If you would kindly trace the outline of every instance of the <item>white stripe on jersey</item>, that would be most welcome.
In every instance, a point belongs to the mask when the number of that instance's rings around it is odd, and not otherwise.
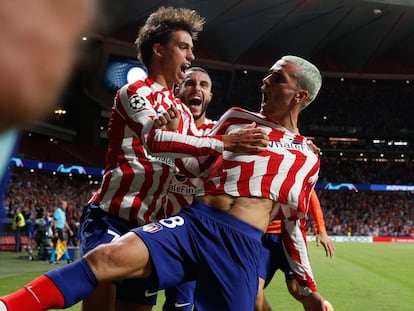
[[[299,220],[293,221],[284,220],[283,224],[284,228],[281,235],[283,242],[283,249],[291,269],[295,274],[295,278],[300,281],[299,289],[301,295],[307,295],[316,290],[316,284],[308,255],[306,241],[306,237],[300,228]]]

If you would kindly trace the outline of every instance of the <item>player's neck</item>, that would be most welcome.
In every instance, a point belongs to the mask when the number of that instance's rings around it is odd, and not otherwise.
[[[282,126],[292,133],[298,133],[298,114],[297,114],[292,110],[287,113],[282,115],[275,114],[267,116],[270,120]]]
[[[152,68],[148,70],[148,78],[149,78],[153,81],[170,90],[173,91],[174,85],[175,85],[174,82],[169,82],[166,75],[161,71],[155,68],[156,69]]]
[[[204,124],[205,120],[205,115],[202,115],[202,116],[195,120],[196,127],[198,128],[202,125]]]

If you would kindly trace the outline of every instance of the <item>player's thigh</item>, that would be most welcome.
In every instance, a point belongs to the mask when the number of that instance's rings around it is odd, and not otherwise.
[[[108,281],[129,278],[135,278],[146,277],[150,275],[152,268],[148,248],[139,236],[131,232],[122,236],[114,242],[108,244],[104,244],[99,246],[87,254],[86,254],[85,258],[95,275],[98,281]]]

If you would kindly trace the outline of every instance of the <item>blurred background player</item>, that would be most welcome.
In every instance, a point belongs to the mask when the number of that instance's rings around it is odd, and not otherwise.
[[[36,210],[34,209],[29,209],[28,211],[28,215],[26,215],[26,231],[28,239],[27,245],[26,246],[29,257],[29,261],[34,259],[33,250],[36,246],[35,235],[36,229],[35,225],[36,217]]]
[[[53,238],[53,232],[52,228],[53,218],[48,216],[48,211],[42,208],[37,211],[37,216],[35,220],[35,229],[34,238],[38,251],[37,255],[37,259],[48,259],[49,261],[49,256],[47,252],[47,247],[53,247],[52,236]]]
[[[69,225],[66,220],[66,211],[68,203],[67,201],[62,199],[59,202],[60,205],[57,207],[53,214],[53,219],[52,226],[54,233],[54,235],[52,239],[53,243],[53,247],[51,253],[49,261],[50,264],[55,264],[58,262],[55,260],[61,258],[59,253],[63,251],[63,255],[67,263],[71,263],[73,260],[69,255],[67,247],[67,241],[65,232],[65,228],[71,237],[73,233]],[[61,246],[58,244],[62,244],[62,249],[57,249]]]

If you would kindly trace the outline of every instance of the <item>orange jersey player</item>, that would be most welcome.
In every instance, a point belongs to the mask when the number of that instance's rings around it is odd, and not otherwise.
[[[301,301],[302,297],[298,285],[307,286],[307,284],[315,284],[313,277],[312,270],[305,270],[299,269],[299,266],[307,268],[309,264],[307,260],[303,260],[303,256],[298,256],[294,258],[289,254],[298,254],[295,250],[294,243],[291,243],[286,227],[292,224],[292,228],[300,229],[302,237],[306,240],[306,218],[300,220],[289,222],[285,224],[280,220],[274,220],[269,225],[267,231],[262,240],[265,250],[262,258],[259,276],[260,274],[259,289],[256,304],[255,311],[259,311],[272,310],[264,298],[263,290],[270,282],[278,269],[282,270],[285,274],[285,278],[287,285],[289,291],[294,298]],[[332,257],[335,250],[334,246],[326,232],[325,221],[322,209],[316,192],[312,190],[309,208],[309,212],[313,221],[316,230],[317,240],[317,246],[323,245],[327,256]],[[300,272],[293,272],[296,270]]]

